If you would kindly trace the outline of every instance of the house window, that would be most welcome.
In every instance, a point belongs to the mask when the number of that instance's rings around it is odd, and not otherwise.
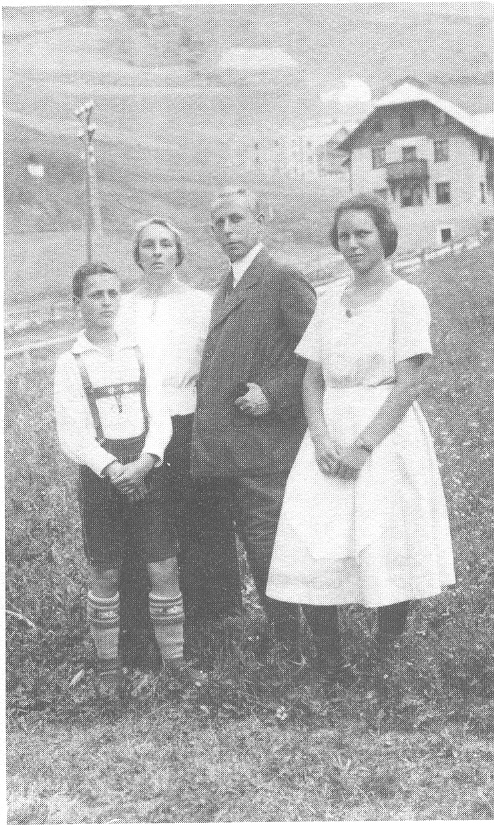
[[[309,155],[307,159],[308,163],[313,163],[314,161],[314,157],[313,155]]]
[[[307,143],[307,148],[312,148],[312,143],[313,142],[309,141]]]
[[[377,134],[382,134],[384,130],[383,121],[382,115],[375,115],[374,117],[373,124],[374,132]]]
[[[485,204],[486,200],[485,193],[485,184],[484,182],[480,182],[480,200],[481,204]]]
[[[450,242],[452,239],[452,231],[451,227],[442,227],[440,230],[440,240],[442,244]]]
[[[401,187],[400,192],[400,203],[402,207],[421,206],[423,203],[423,194],[422,185],[419,183],[410,183]]]
[[[449,161],[449,155],[448,140],[438,140],[434,142],[434,161],[436,162]]]
[[[416,125],[416,118],[414,108],[407,106],[401,110],[400,115],[400,125],[402,131],[414,129]]]
[[[433,114],[433,121],[434,125],[439,127],[447,125],[447,117],[446,113],[439,109],[434,109]]]
[[[279,146],[279,142],[280,141],[276,140],[274,142],[274,147],[278,148]]]
[[[379,188],[374,190],[374,194],[378,196],[385,201],[387,201],[388,197],[388,191],[390,191],[386,188]]]
[[[407,147],[402,147],[402,161],[408,161],[415,160],[417,156],[416,153],[416,146],[409,146]]]
[[[440,183],[436,183],[436,204],[449,204],[451,201],[450,182],[442,182]]]
[[[385,147],[379,147],[372,150],[372,169],[378,169],[384,167],[386,163],[386,152]]]
[[[259,149],[259,143],[256,142],[254,145],[254,148],[257,152]]]

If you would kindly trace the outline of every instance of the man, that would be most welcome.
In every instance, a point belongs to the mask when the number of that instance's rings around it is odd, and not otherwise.
[[[286,481],[306,428],[302,402],[302,382],[306,361],[294,355],[294,350],[305,330],[315,309],[316,295],[296,270],[276,263],[267,253],[261,242],[265,218],[256,195],[241,187],[231,187],[222,191],[211,206],[211,224],[214,237],[230,260],[230,270],[221,283],[213,303],[211,321],[204,349],[198,385],[198,401],[193,434],[191,469],[194,476],[207,479],[210,485],[227,496],[234,508],[237,530],[244,544],[250,569],[262,604],[278,638],[294,657],[298,651],[298,607],[268,599],[265,595],[268,572]]]

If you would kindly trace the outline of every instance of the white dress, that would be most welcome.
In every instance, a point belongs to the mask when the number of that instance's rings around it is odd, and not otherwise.
[[[132,334],[141,348],[145,362],[158,372],[162,380],[163,401],[171,415],[185,415],[193,413],[196,407],[196,384],[199,373],[202,353],[210,322],[212,299],[208,293],[183,285],[183,289],[169,295],[156,298],[147,296],[139,288],[123,296],[116,326],[117,333]]]
[[[452,548],[444,495],[429,428],[417,403],[413,404],[395,430],[374,449],[355,480],[344,480],[324,475],[316,465],[313,443],[307,431],[288,480],[272,558],[266,596],[284,601],[317,605],[360,604],[373,607],[436,595],[443,586],[455,583]],[[396,363],[421,353],[431,353],[429,334],[430,315],[427,301],[418,287],[398,278],[373,304],[360,309],[349,319],[341,302],[342,285],[338,285],[333,293],[321,300],[296,353],[322,365],[325,387],[323,409],[329,433],[343,451],[373,418],[394,386]]]

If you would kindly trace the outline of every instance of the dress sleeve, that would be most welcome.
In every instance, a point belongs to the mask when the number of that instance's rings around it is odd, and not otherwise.
[[[407,290],[399,299],[396,304],[395,315],[394,344],[394,359],[395,363],[399,362],[420,354],[432,354],[429,332],[431,317],[427,300],[419,288],[409,284]]]
[[[304,334],[295,350],[297,355],[318,363],[322,363],[322,342],[323,314],[323,304],[318,300],[314,314],[308,325]]]

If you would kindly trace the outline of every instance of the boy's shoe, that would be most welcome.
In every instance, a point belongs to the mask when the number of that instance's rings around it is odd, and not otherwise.
[[[124,678],[120,658],[113,660],[98,660],[96,667],[96,678],[95,682],[96,692],[99,699],[105,702],[114,703],[118,703],[122,700],[124,683]]]
[[[204,687],[208,684],[209,680],[208,674],[187,662],[182,659],[167,660],[165,670],[168,675],[176,679],[189,687],[199,688]]]

